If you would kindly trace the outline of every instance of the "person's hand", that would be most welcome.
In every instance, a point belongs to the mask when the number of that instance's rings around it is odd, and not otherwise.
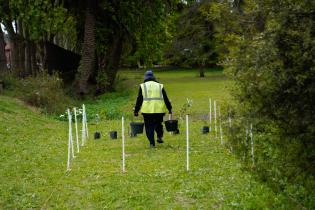
[[[138,117],[136,116],[138,116],[138,112],[134,112],[134,116]]]

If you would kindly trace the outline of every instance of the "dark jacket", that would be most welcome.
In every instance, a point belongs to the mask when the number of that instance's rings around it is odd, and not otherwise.
[[[139,113],[141,107],[143,102],[143,98],[141,86],[140,85],[139,89],[136,103],[134,111],[134,113]],[[172,107],[170,102],[167,96],[166,92],[163,86],[162,90],[163,98],[166,106],[170,114],[172,111]],[[154,79],[148,79],[143,82],[152,81],[158,82]]]

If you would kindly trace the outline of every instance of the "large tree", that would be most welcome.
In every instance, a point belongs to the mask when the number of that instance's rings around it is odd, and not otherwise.
[[[6,64],[5,48],[4,35],[4,34],[0,26],[0,72],[5,71],[7,69]]]
[[[49,1],[42,0],[26,1],[3,0],[0,9],[0,14],[2,14],[2,20],[8,33],[9,40],[11,45],[12,65],[13,72],[18,76],[27,76],[32,74],[36,74],[37,68],[37,63],[36,59],[38,56],[43,67],[43,69],[46,69],[46,53],[45,44],[47,41],[52,42],[57,34],[69,31],[69,28],[73,28],[73,19],[67,15],[67,11],[59,0]]]
[[[214,23],[205,14],[204,10],[210,6],[211,2],[207,1],[195,1],[197,2],[192,2],[182,11],[180,13],[172,24],[176,24],[176,29],[175,27],[172,43],[170,47],[166,52],[166,57],[169,63],[179,66],[190,67],[197,67],[200,71],[200,76],[203,77],[204,75],[204,68],[207,67],[216,65],[218,61],[218,55],[216,47],[217,43],[215,38]]]
[[[90,75],[95,75],[99,93],[113,90],[115,85],[116,75],[121,61],[123,57],[138,50],[138,52],[147,52],[142,54],[144,55],[149,53],[149,49],[154,51],[154,47],[145,49],[143,43],[149,43],[151,47],[154,40],[150,41],[147,39],[153,38],[155,33],[163,26],[161,23],[166,17],[169,11],[169,2],[161,0],[149,1],[138,0],[136,1],[98,1],[95,11],[96,17],[96,23],[95,27],[96,33],[96,56],[97,65],[95,70],[82,66],[84,58],[91,61],[91,53],[87,54],[83,54],[81,66],[78,74],[83,76],[77,76],[77,82],[83,88],[80,90],[83,94],[87,92],[87,83]],[[88,27],[92,27],[91,23]],[[88,40],[92,41],[91,37]],[[92,65],[90,61],[90,66]],[[79,78],[81,78],[80,83]]]
[[[97,0],[87,0],[86,3],[85,17],[84,30],[84,41],[82,47],[82,55],[80,65],[78,69],[77,79],[78,91],[81,95],[83,95],[87,93],[87,83],[90,76],[93,72],[94,71],[96,66],[95,65],[96,54],[95,50],[96,46],[95,35],[96,18],[95,16],[97,8]]]

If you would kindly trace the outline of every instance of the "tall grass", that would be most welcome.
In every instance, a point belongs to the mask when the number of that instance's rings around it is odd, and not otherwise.
[[[41,109],[41,111],[49,114],[53,114],[62,113],[68,105],[75,104],[75,99],[71,99],[64,93],[64,85],[62,81],[57,74],[50,75],[45,71],[43,71],[38,73],[35,77],[28,77],[20,79],[16,78],[9,74],[3,74],[2,77],[5,85],[6,95],[10,95],[18,98],[30,105]]]

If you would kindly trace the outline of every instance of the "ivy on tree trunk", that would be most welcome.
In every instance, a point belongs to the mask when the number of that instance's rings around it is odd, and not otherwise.
[[[95,9],[96,2],[95,0],[89,1],[87,0],[87,5],[85,21],[84,41],[83,45],[81,62],[78,70],[78,74],[76,80],[78,88],[78,93],[82,95],[86,94],[88,92],[87,87],[88,80],[93,71],[93,68],[95,68],[95,49],[96,45],[95,44],[95,25],[96,21],[94,13]]]

